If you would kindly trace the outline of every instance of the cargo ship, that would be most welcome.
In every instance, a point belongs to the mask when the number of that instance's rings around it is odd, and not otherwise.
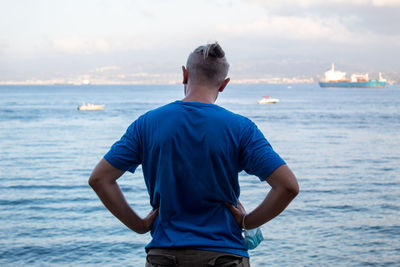
[[[337,87],[341,88],[344,87],[367,88],[384,88],[386,84],[386,79],[382,79],[381,72],[378,79],[369,79],[368,74],[352,74],[349,80],[346,76],[346,72],[336,71],[333,63],[331,69],[325,72],[323,79],[319,83],[320,87]]]

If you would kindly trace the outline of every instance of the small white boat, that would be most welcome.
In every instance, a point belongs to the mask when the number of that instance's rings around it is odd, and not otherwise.
[[[83,104],[78,106],[78,110],[84,111],[91,110],[103,110],[105,106],[106,105],[101,105],[89,103],[81,103]]]
[[[260,104],[274,104],[280,101],[278,100],[280,99],[272,98],[269,96],[263,96],[262,99],[257,101],[259,105]]]

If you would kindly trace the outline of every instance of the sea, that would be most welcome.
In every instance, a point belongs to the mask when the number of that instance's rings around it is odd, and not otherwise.
[[[382,89],[372,88],[320,88],[317,84],[261,85],[231,84],[221,93],[216,104],[248,117],[255,122],[274,148],[288,164],[299,180],[300,194],[281,215],[261,227],[265,239],[257,248],[249,251],[251,266],[400,266],[400,85],[390,85]],[[183,86],[177,85],[95,85],[0,86],[0,266],[144,266],[146,254],[144,248],[151,238],[149,234],[140,235],[129,230],[106,210],[88,184],[91,171],[113,143],[121,137],[132,121],[145,112],[183,97]],[[149,199],[143,179],[141,167],[134,174],[126,173],[118,181],[130,205],[143,217],[150,211]],[[239,176],[241,188],[241,200],[248,212],[256,207],[264,198],[270,188],[266,182],[260,182],[258,178],[241,172]],[[83,102],[106,104],[103,111],[78,111],[76,107]],[[261,105],[256,103],[263,95],[280,99],[277,104]]]

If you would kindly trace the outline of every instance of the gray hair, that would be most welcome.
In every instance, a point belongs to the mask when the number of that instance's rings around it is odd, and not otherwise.
[[[229,65],[225,57],[225,53],[217,42],[205,45],[197,48],[189,55],[186,66],[189,74],[189,79],[192,83],[197,84],[207,85],[218,86],[224,81],[227,76],[229,68]]]

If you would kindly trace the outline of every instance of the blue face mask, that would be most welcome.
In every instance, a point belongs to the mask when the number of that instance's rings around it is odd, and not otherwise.
[[[244,230],[244,242],[246,247],[250,250],[255,249],[264,239],[261,230],[258,228],[250,230]]]

